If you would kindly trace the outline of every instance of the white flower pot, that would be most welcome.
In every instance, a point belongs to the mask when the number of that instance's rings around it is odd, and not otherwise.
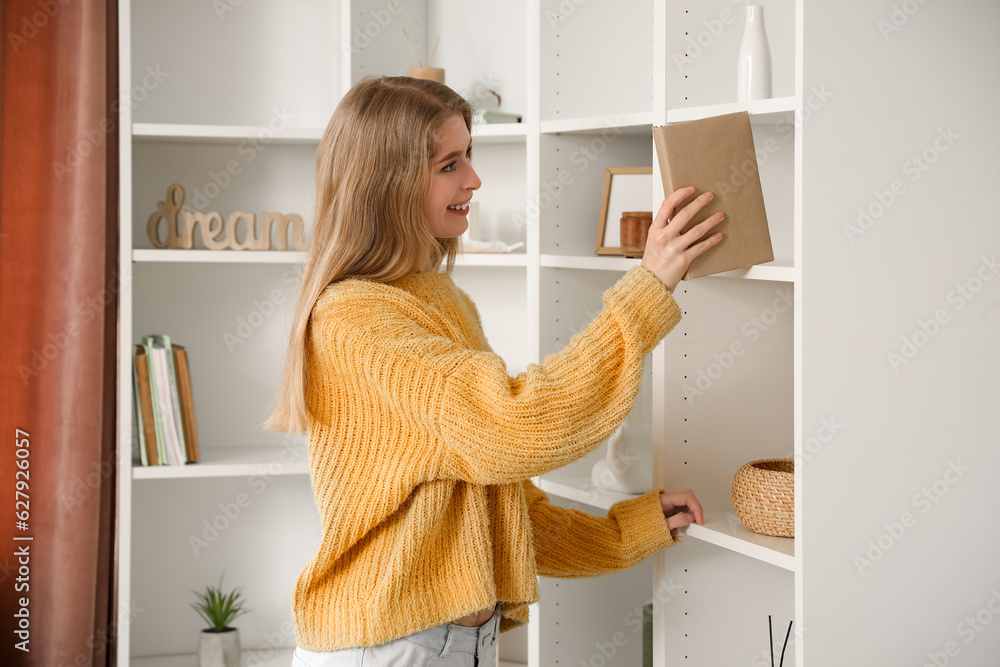
[[[238,629],[234,628],[229,628],[222,632],[203,630],[200,635],[199,642],[199,667],[241,667],[240,643]]]

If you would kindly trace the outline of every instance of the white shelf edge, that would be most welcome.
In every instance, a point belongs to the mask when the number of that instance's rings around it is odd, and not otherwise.
[[[282,251],[274,250],[262,251],[244,250],[240,251],[224,250],[217,251],[201,249],[133,249],[132,254],[133,262],[179,262],[212,263],[261,263],[296,264],[305,262],[306,253],[298,251]]]
[[[523,123],[507,123],[479,124],[473,125],[471,136],[474,143],[525,143],[527,135],[527,124]]]
[[[305,262],[306,253],[298,251],[279,251],[275,250],[263,251],[216,251],[201,249],[133,249],[132,254],[133,262],[199,263],[261,263],[296,264]],[[456,267],[466,266],[503,267],[522,267],[527,265],[527,253],[465,253],[458,256],[456,260]]]
[[[793,96],[745,102],[735,102],[712,105],[672,109],[667,111],[667,123],[689,121],[743,111],[750,113],[751,123],[769,124],[792,123],[795,118],[786,116],[793,113],[797,110],[797,98]]]
[[[200,462],[191,464],[168,466],[143,466],[133,463],[132,476],[134,480],[145,479],[180,479],[266,475],[305,475],[309,473],[306,447],[300,445],[290,446],[246,447],[228,447],[204,448],[200,450]]]
[[[616,271],[625,272],[640,264],[640,259],[612,256],[575,256],[552,254],[542,254],[540,260],[542,268],[561,268]]]
[[[610,256],[575,256],[551,254],[542,254],[540,260],[542,268],[561,268],[616,271],[625,272],[641,263],[641,259]],[[791,260],[777,260],[767,264],[709,275],[704,278],[720,278],[773,281],[795,283],[797,278],[797,272]]]
[[[135,141],[176,141],[183,140],[201,142],[233,142],[255,140],[271,143],[296,144],[318,144],[321,140],[326,128],[286,128],[276,133],[264,126],[216,125],[156,123],[132,123],[132,136]],[[474,125],[472,135],[474,140],[484,143],[523,143],[526,139],[526,123],[501,123]]]
[[[213,125],[154,123],[132,123],[132,140],[144,141],[173,141],[184,140],[202,142],[222,142],[226,143],[253,140],[258,140],[264,143],[289,144],[318,144],[325,130],[324,128],[286,128],[276,133],[269,128],[261,126]]]
[[[527,267],[527,257],[526,253],[460,253],[456,258],[455,267]]]
[[[783,259],[760,265],[756,265],[746,269],[740,269],[704,276],[706,278],[722,278],[796,283],[798,273],[793,265],[793,259]]]
[[[539,488],[546,493],[608,511],[615,502],[636,498],[643,494],[628,494],[597,488],[593,486],[589,477],[554,472],[540,478]]]
[[[568,133],[590,133],[601,132],[611,129],[633,130],[637,132],[650,133],[654,116],[652,111],[588,117],[541,121],[540,126],[541,134]]]
[[[680,532],[688,537],[700,540],[775,566],[794,572],[798,567],[794,552],[794,539],[768,536],[756,533],[745,527],[739,520],[734,511],[724,512],[706,513],[704,525],[691,524]]]
[[[246,649],[241,651],[241,665],[254,665],[258,667],[287,667],[292,664],[292,658],[295,648],[273,648],[265,646],[257,649]],[[198,663],[198,654],[172,654],[159,656],[130,657],[129,663],[130,667],[195,667]]]

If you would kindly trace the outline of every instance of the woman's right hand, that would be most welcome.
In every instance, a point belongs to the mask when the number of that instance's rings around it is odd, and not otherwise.
[[[659,278],[671,293],[686,272],[692,260],[720,242],[723,235],[719,232],[697,243],[710,229],[722,221],[724,215],[720,212],[711,216],[682,234],[681,232],[688,223],[712,198],[712,192],[706,192],[695,199],[674,215],[674,209],[694,192],[694,187],[690,186],[675,191],[664,200],[650,226],[641,265]]]

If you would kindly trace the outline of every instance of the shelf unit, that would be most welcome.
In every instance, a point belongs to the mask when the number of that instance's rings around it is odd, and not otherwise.
[[[310,234],[314,187],[315,151],[339,97],[366,73],[405,73],[411,54],[396,36],[385,35],[378,45],[348,54],[339,46],[386,7],[376,2],[311,2],[290,12],[277,0],[220,10],[196,0],[181,0],[165,5],[154,0],[119,0],[122,110],[121,172],[122,360],[131,358],[132,344],[146,333],[164,332],[189,349],[201,454],[199,464],[150,468],[137,465],[130,392],[120,392],[121,433],[130,434],[120,460],[122,546],[119,562],[119,607],[138,610],[119,632],[118,664],[150,667],[192,665],[200,624],[190,607],[191,591],[217,581],[224,570],[226,584],[243,585],[252,612],[239,621],[245,664],[288,665],[293,643],[289,592],[322,536],[311,492],[304,439],[265,432],[260,427],[280,380],[288,323],[306,253],[293,251],[233,252],[204,250],[158,250],[147,240],[145,224],[171,182],[185,185],[188,208],[223,212],[276,210],[301,213]],[[457,258],[454,279],[480,303],[493,303],[480,314],[493,344],[515,374],[531,360],[526,327],[529,255],[524,248],[510,253],[464,253]],[[476,167],[487,183],[477,194],[484,237],[512,244],[526,239],[516,216],[524,209],[527,125],[523,124],[475,125]],[[463,73],[454,38],[437,55],[453,62],[448,77],[465,76],[470,90],[483,83],[503,87],[505,102],[524,109],[523,56],[498,62],[485,81],[472,61]],[[418,0],[400,16],[426,59],[430,29],[453,32],[457,17]],[[527,662],[527,630],[506,635],[499,663],[510,667]],[[497,54],[509,38],[500,34],[475,43]],[[147,66],[165,72],[160,84],[149,89],[142,85]],[[120,386],[131,387],[131,364],[122,365]],[[342,31],[343,42],[329,40],[331,29]],[[499,11],[498,26],[511,22],[508,13]],[[202,46],[194,50],[183,47],[192,39]],[[276,537],[261,545],[260,534]]]
[[[527,241],[523,255],[467,258],[454,274],[479,305],[487,334],[512,373],[564,345],[600,306],[600,294],[636,261],[591,254],[604,167],[654,164],[650,127],[743,110],[751,115],[776,262],[680,285],[677,297],[686,317],[651,357],[631,420],[651,486],[695,488],[710,513],[706,525],[687,527],[679,544],[622,573],[581,580],[545,579],[528,628],[501,637],[501,657],[535,667],[640,664],[635,612],[647,601],[654,604],[654,665],[767,665],[764,617],[797,625],[787,664],[817,666],[844,662],[843,644],[872,664],[921,664],[961,655],[962,664],[994,664],[1000,635],[987,630],[963,645],[955,625],[972,613],[992,614],[1000,536],[982,529],[982,509],[1000,505],[996,420],[997,280],[954,309],[948,289],[977,284],[1000,237],[988,196],[997,178],[996,92],[982,64],[996,62],[1000,5],[979,2],[966,13],[942,4],[916,3],[894,12],[862,2],[828,3],[770,0],[766,20],[774,70],[774,98],[742,104],[733,101],[743,7],[728,1],[624,0],[619,2],[410,0],[386,23],[386,0],[325,0],[236,2],[120,0],[122,118],[122,360],[136,334],[168,329],[190,348],[208,480],[183,475],[155,482],[121,460],[119,586],[119,665],[170,667],[191,664],[197,626],[187,591],[219,577],[246,583],[255,609],[240,625],[248,647],[282,647],[264,665],[289,663],[288,590],[319,536],[306,476],[291,463],[279,475],[260,471],[294,446],[256,431],[275,381],[288,299],[294,294],[296,257],[205,261],[198,252],[165,262],[144,240],[143,223],[169,183],[182,181],[213,210],[310,210],[314,146],[339,97],[364,74],[403,73],[413,63],[406,43],[391,26],[402,20],[423,59],[437,35],[449,83],[467,91],[499,86],[506,109],[524,113],[521,126],[475,128],[486,228],[504,242]],[[751,535],[732,521],[727,487],[738,466],[754,457],[796,456],[796,538]],[[887,539],[914,495],[959,461],[974,467],[869,570],[858,572],[856,559]],[[537,481],[556,504],[601,514],[619,498],[586,486],[599,450]],[[891,368],[884,356],[943,307],[950,320],[903,368]],[[843,234],[860,207],[872,209],[898,179],[907,190],[858,238]],[[278,289],[275,313],[232,349],[222,337]],[[212,196],[205,189],[232,158],[244,172]],[[843,426],[817,450],[808,445],[828,418]],[[121,434],[130,433],[131,397],[122,391]],[[148,66],[168,74],[150,89],[143,80]],[[941,233],[942,222],[958,219],[959,231]],[[650,207],[664,196],[654,184]],[[131,386],[126,366],[118,385]]]
[[[801,552],[795,539],[761,536],[741,526],[733,511],[729,491],[733,474],[746,460],[795,455],[800,409],[800,314],[796,307],[801,285],[801,211],[800,81],[801,2],[790,0],[768,4],[768,33],[776,66],[774,99],[735,103],[735,65],[741,31],[730,26],[693,62],[678,69],[675,56],[686,57],[685,40],[726,11],[737,13],[734,24],[742,28],[742,9],[725,2],[685,4],[668,1],[580,5],[541,0],[528,13],[539,42],[529,46],[529,62],[537,62],[539,132],[531,173],[538,173],[532,196],[539,205],[534,241],[539,250],[538,357],[560,349],[600,309],[600,293],[640,260],[592,255],[604,167],[654,165],[650,208],[655,211],[664,196],[651,144],[651,126],[743,111],[750,113],[776,261],[680,284],[676,296],[685,318],[651,356],[637,403],[628,421],[631,437],[650,446],[640,449],[637,466],[648,471],[648,488],[695,488],[707,510],[706,525],[685,528],[679,547],[661,552],[631,570],[592,580],[542,580],[542,599],[532,637],[538,645],[537,665],[639,664],[640,655],[627,612],[644,601],[654,603],[654,666],[751,664],[760,639],[747,620],[774,617],[801,622]],[[606,450],[602,447],[561,469],[542,476],[538,484],[556,503],[599,514],[630,495],[595,489],[589,471]],[[606,650],[617,631],[629,639],[610,656]],[[713,355],[725,356],[736,342],[741,353],[724,367]],[[784,663],[802,665],[800,642]],[[727,627],[725,642],[711,629]],[[717,609],[722,599],[730,610]]]
[[[502,3],[413,0],[399,16],[423,59],[437,34],[444,35],[437,56],[454,88],[468,94],[489,85],[502,89],[505,109],[524,113],[524,123],[474,127],[474,160],[485,185],[477,194],[486,235],[506,243],[527,242],[521,253],[462,255],[454,279],[477,301],[487,335],[512,375],[563,346],[599,310],[601,293],[640,260],[593,256],[593,244],[605,166],[654,165],[651,208],[663,200],[651,140],[651,126],[747,110],[758,146],[777,145],[760,167],[777,261],[680,285],[677,300],[688,315],[648,361],[629,431],[645,447],[639,464],[649,473],[649,488],[692,486],[707,505],[709,521],[685,530],[681,544],[625,572],[587,580],[541,579],[542,597],[527,628],[503,635],[501,663],[541,666],[592,664],[617,629],[630,638],[605,664],[638,664],[641,644],[624,619],[649,600],[654,603],[654,665],[679,665],[678,646],[700,665],[753,656],[758,633],[740,628],[721,643],[711,629],[716,622],[746,623],[714,608],[721,586],[740,609],[801,621],[801,552],[795,540],[757,536],[736,523],[724,489],[738,465],[752,458],[800,452],[801,312],[792,306],[710,386],[714,410],[734,408],[746,385],[763,382],[773,391],[758,393],[752,407],[773,420],[759,440],[735,445],[735,421],[723,423],[704,402],[688,401],[678,389],[697,371],[711,372],[712,354],[743,338],[740,327],[774,303],[796,302],[801,289],[801,0],[768,4],[768,30],[776,65],[774,100],[732,102],[738,31],[732,27],[687,68],[673,66],[687,34],[731,6],[722,0],[690,6],[664,0],[577,4],[548,0]],[[308,3],[301,14],[282,12],[279,0],[239,5],[222,17],[198,0],[120,0],[122,97],[130,97],[146,65],[162,64],[172,75],[122,115],[122,358],[130,359],[131,343],[145,333],[162,330],[189,347],[203,462],[175,469],[138,467],[122,452],[120,604],[148,609],[120,633],[119,664],[164,667],[190,663],[198,629],[186,592],[227,573],[227,581],[247,581],[258,612],[240,621],[244,646],[274,649],[263,665],[290,663],[289,590],[320,538],[302,442],[258,429],[276,385],[303,252],[156,251],[145,237],[145,221],[171,182],[182,182],[209,210],[296,211],[311,225],[314,151],[339,97],[363,75],[405,73],[412,55],[384,26],[362,48],[357,39],[387,7],[373,0]],[[536,480],[554,503],[600,514],[627,495],[593,489],[589,471],[605,448]],[[205,53],[179,49],[193,21]],[[131,433],[131,393],[121,393],[122,433]],[[281,536],[258,558],[254,541],[277,530]],[[222,187],[216,178],[232,159],[241,168]],[[243,337],[236,326],[268,311]],[[121,386],[131,387],[131,368],[122,369]],[[327,37],[332,25],[339,32],[341,49]],[[228,526],[209,541],[214,522]],[[234,503],[241,514],[225,522]]]

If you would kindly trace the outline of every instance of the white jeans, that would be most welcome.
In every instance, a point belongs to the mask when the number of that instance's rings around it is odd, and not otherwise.
[[[480,627],[469,627],[446,623],[371,647],[352,648],[328,652],[315,652],[296,647],[291,667],[426,667],[431,664],[437,667],[493,667],[496,659],[496,643],[499,633],[501,605],[498,601],[493,616]]]

